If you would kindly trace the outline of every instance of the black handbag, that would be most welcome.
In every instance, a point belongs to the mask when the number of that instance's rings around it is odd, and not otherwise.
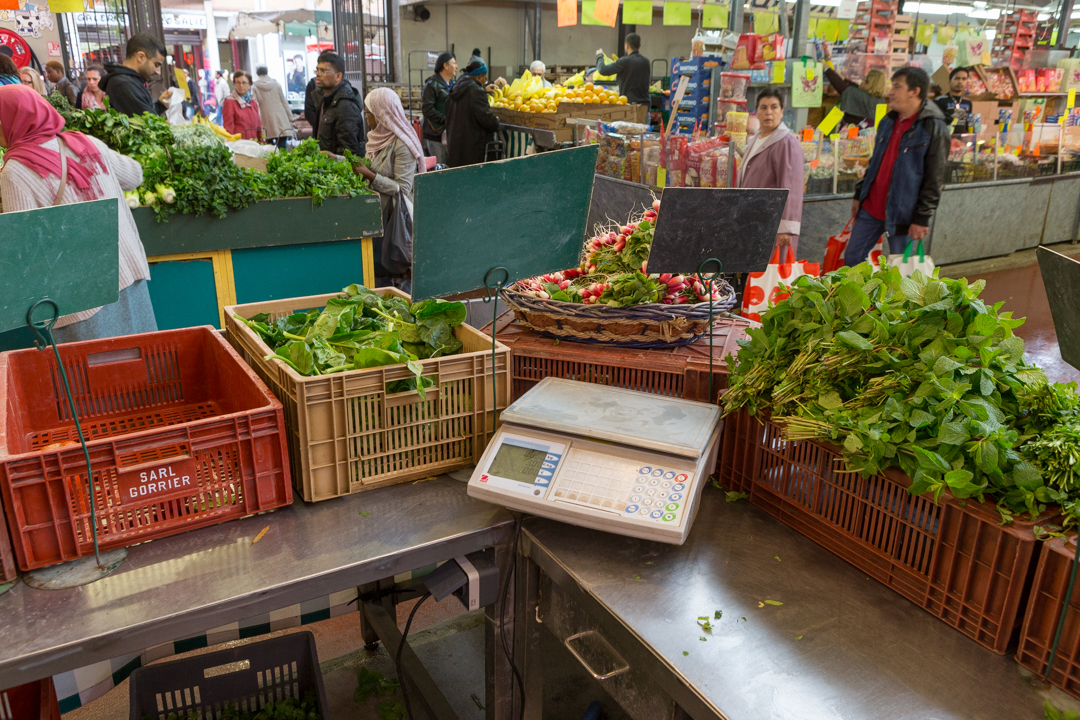
[[[397,195],[384,204],[382,209],[383,235],[381,250],[381,264],[388,273],[395,276],[410,276],[413,256],[412,249],[413,226],[411,217],[407,210],[403,192],[399,189]],[[393,158],[392,156],[390,170],[392,177],[393,171]]]

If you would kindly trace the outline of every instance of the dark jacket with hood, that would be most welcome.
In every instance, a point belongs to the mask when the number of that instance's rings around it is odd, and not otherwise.
[[[616,76],[619,87],[620,94],[626,96],[629,104],[640,104],[649,105],[651,101],[649,89],[651,80],[651,62],[639,53],[638,49],[634,51],[610,64],[604,64],[602,55],[597,55],[597,73],[602,76]]]
[[[481,163],[486,160],[485,153],[487,144],[494,139],[493,135],[499,128],[499,121],[490,108],[484,88],[473,77],[465,76],[458,80],[450,91],[446,104],[448,164],[451,168]]]
[[[357,92],[346,78],[330,93],[319,91],[322,96],[321,105],[318,105],[317,127],[313,127],[314,135],[318,140],[321,149],[340,156],[347,149],[357,156],[363,156],[365,140],[362,106]]]
[[[146,112],[164,116],[166,109],[165,105],[153,98],[144,80],[136,71],[121,64],[110,63],[105,66],[106,74],[98,85],[104,91],[109,100],[109,107],[128,116],[139,115]]]
[[[950,146],[950,130],[944,121],[944,115],[934,102],[926,100],[915,121],[901,138],[889,188],[886,207],[886,228],[891,236],[908,236],[910,224],[929,226],[940,200]],[[854,198],[861,202],[868,196],[871,186],[879,170],[893,130],[898,119],[897,111],[889,111],[879,124],[874,152],[864,177],[856,186]]]
[[[451,89],[442,76],[437,73],[427,79],[422,96],[422,112],[424,120],[422,130],[424,138],[439,141],[446,124],[446,104]]]

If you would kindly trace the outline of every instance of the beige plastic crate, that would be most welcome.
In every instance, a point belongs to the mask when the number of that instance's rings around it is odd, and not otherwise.
[[[265,312],[275,319],[297,311],[323,307],[332,294],[229,306],[225,308],[227,339],[283,403],[295,488],[305,501],[318,501],[444,473],[477,463],[494,431],[492,387],[492,338],[465,324],[453,329],[463,345],[461,354],[422,361],[424,375],[436,380],[422,401],[417,391],[386,394],[386,383],[413,377],[404,365],[354,370],[324,376],[304,377],[283,362],[264,359],[272,352],[258,334],[234,316],[246,318]],[[509,348],[497,343],[495,357],[498,386],[498,409],[503,410],[510,400]],[[379,288],[379,294],[409,297],[394,288]]]

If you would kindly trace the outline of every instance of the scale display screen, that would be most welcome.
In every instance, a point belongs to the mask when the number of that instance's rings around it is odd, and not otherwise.
[[[535,484],[548,452],[544,450],[529,448],[503,442],[497,452],[488,469],[488,474],[528,484]]]

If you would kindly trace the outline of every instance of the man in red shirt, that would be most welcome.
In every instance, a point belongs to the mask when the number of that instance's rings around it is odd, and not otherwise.
[[[902,253],[910,241],[920,241],[927,237],[933,215],[937,208],[943,184],[949,148],[949,129],[940,110],[935,103],[926,101],[930,78],[922,69],[904,66],[893,75],[889,98],[889,112],[879,124],[875,149],[864,178],[857,184],[852,212],[855,219],[845,256],[846,265],[854,265],[864,262],[878,239],[887,232],[890,253]]]

